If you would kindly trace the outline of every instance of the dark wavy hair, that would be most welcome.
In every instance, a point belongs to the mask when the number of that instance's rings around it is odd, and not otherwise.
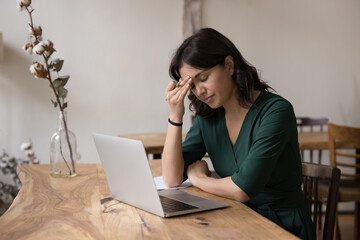
[[[209,28],[205,28],[198,31],[198,32],[186,39],[176,51],[172,59],[169,69],[169,74],[171,78],[177,81],[181,78],[179,70],[183,65],[185,63],[193,67],[206,70],[214,67],[218,65],[224,66],[226,56],[232,56],[234,63],[234,72],[232,78],[238,90],[238,100],[240,105],[244,107],[250,107],[254,102],[254,90],[268,90],[272,88],[264,82],[260,80],[256,68],[250,65],[243,57],[239,51],[229,39],[214,29]],[[218,110],[210,108],[207,104],[202,102],[190,91],[188,97],[191,101],[190,108],[195,114],[205,118],[214,114]]]

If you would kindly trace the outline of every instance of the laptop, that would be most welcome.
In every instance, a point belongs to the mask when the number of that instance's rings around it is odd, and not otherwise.
[[[161,217],[170,217],[203,211],[227,207],[229,206],[224,203],[191,194],[184,191],[173,189],[157,190],[151,171],[142,141],[130,139],[106,135],[93,133],[95,143],[107,180],[113,198],[127,204],[157,215]]]

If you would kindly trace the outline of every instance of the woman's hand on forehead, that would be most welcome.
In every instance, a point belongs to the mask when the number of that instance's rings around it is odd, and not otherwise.
[[[194,80],[198,78],[202,73],[208,70],[209,69],[201,69],[193,67],[185,63],[184,64],[179,70],[180,75],[182,80],[183,80],[188,76]]]

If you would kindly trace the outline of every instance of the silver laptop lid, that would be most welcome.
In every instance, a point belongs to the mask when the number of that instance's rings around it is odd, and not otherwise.
[[[163,217],[164,217],[164,213],[148,162],[146,154],[143,145],[141,141],[93,133],[93,136],[95,143],[109,186],[113,198],[157,215]],[[139,179],[139,173],[141,173],[141,177]]]

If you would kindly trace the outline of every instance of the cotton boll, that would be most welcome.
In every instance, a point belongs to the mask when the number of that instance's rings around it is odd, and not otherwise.
[[[37,78],[47,78],[47,72],[44,66],[41,64],[37,62],[36,62],[32,64],[29,69],[32,74]]]
[[[22,143],[20,147],[22,151],[28,150],[32,148],[32,144],[29,142],[24,142],[26,143]]]
[[[30,35],[39,36],[43,35],[42,34],[42,30],[41,26],[32,26],[34,27],[29,26],[29,31]]]
[[[27,43],[23,46],[23,50],[30,54],[30,56],[33,52],[33,45],[31,43]]]
[[[34,157],[34,153],[33,150],[27,150],[26,149],[25,154],[28,158],[30,158]]]
[[[34,46],[33,51],[33,53],[40,55],[42,55],[45,51],[45,43],[43,42],[42,42],[38,43],[38,44]]]

